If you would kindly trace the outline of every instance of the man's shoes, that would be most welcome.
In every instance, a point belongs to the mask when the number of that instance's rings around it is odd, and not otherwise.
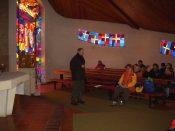
[[[71,104],[75,106],[79,105],[77,104],[79,103],[75,101],[71,101]]]
[[[86,104],[84,103],[86,102],[80,99],[79,101],[78,99],[78,103],[82,104]]]

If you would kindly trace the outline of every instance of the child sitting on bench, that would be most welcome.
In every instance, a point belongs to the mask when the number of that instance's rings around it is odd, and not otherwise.
[[[122,103],[121,104],[127,100],[130,94],[130,93],[135,91],[135,85],[137,81],[137,77],[135,73],[134,74],[132,66],[131,64],[127,64],[125,67],[126,70],[125,71],[122,75],[118,83],[118,84],[115,89],[113,99],[114,97],[112,104],[115,105],[119,102],[120,102],[121,98],[121,94],[120,96],[121,92],[123,97],[122,99]]]

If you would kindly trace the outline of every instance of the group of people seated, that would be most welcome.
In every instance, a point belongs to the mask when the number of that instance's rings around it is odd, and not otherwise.
[[[173,68],[171,63],[166,63],[168,64],[162,63],[160,68],[159,70],[159,65],[155,63],[153,64],[152,69],[150,66],[146,66],[144,65],[142,60],[139,60],[137,64],[131,65],[132,64],[128,64],[125,66],[125,70],[124,72],[121,76],[115,89],[113,97],[113,104],[116,104],[122,97],[122,102],[128,101],[127,100],[131,92],[135,92],[136,90],[135,86],[139,77],[145,77],[150,78],[148,77],[155,78],[165,78],[172,79],[174,76]],[[84,102],[81,98],[84,90],[85,70],[85,60],[83,56],[83,48],[79,48],[77,51],[77,54],[71,59],[70,63],[70,67],[72,76],[73,84],[73,89],[72,93],[71,104],[76,105],[85,103]],[[99,60],[97,66],[94,68],[97,70],[106,70],[106,67],[101,60]],[[172,86],[171,84],[169,87]],[[174,86],[175,88],[175,85],[173,85]]]
[[[135,92],[135,86],[137,82],[137,78],[139,77],[143,77],[148,78],[148,77],[155,78],[168,79],[172,79],[174,76],[173,68],[171,63],[166,63],[168,64],[162,63],[161,62],[161,66],[160,70],[158,64],[153,64],[152,69],[150,66],[146,66],[144,65],[142,60],[139,60],[137,64],[135,64],[132,66],[131,64],[127,64],[125,67],[125,72],[124,72],[119,80],[118,84],[116,87],[114,92],[112,105],[115,105],[119,103],[122,104],[126,102],[131,92]]]
[[[159,65],[156,63],[153,64],[152,67],[148,65],[146,67],[143,63],[142,60],[139,60],[137,64],[134,64],[134,71],[137,75],[139,77],[148,77],[155,78],[168,79],[172,79],[174,77],[174,73],[173,68],[171,63],[166,63],[168,64],[162,63],[161,64],[159,69]]]
[[[123,102],[127,101],[128,97],[129,97],[130,93],[135,91],[135,86],[139,78],[151,78],[168,79],[173,79],[174,75],[174,73],[173,68],[171,63],[166,63],[168,64],[162,63],[161,64],[159,69],[159,65],[155,63],[152,66],[152,67],[148,65],[144,65],[143,61],[141,60],[137,60],[139,61],[135,64],[134,65],[128,64],[125,67],[125,71],[122,75],[114,92],[113,99],[113,105],[114,105],[121,100],[121,91],[122,93],[122,100]],[[97,65],[95,68],[95,69],[100,70],[104,70],[106,67],[101,60],[99,60]],[[167,87],[169,86],[168,84]]]
[[[155,78],[168,79],[172,79],[174,77],[174,73],[173,68],[171,63],[166,63],[168,64],[162,63],[161,64],[159,69],[159,65],[156,63],[153,64],[152,67],[148,65],[144,65],[142,60],[139,60],[137,64],[135,64],[132,66],[133,68],[134,73],[136,73],[137,77],[146,77],[146,78],[148,77]],[[99,70],[103,70],[107,68],[106,67],[104,63],[100,60],[99,60],[97,65],[96,65],[95,69]]]

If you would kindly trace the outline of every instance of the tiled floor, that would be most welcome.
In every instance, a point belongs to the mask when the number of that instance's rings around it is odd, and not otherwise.
[[[78,111],[66,108],[64,110],[64,116],[63,120],[62,131],[73,131],[73,114],[76,113],[81,113]]]
[[[74,113],[78,112],[75,110],[66,108],[62,105],[57,105],[54,103],[49,102],[49,101],[42,97],[42,95],[38,97],[30,96],[24,96],[16,95],[15,100],[14,108],[13,111],[13,115],[4,118],[0,116],[0,131],[73,131],[73,113]],[[53,85],[44,85],[44,89],[42,85],[39,89],[41,93],[42,94],[54,91]]]
[[[73,131],[73,114],[76,113],[80,113],[80,111],[77,111],[77,110],[64,107],[64,113],[63,113],[64,115],[62,123],[61,131]],[[38,88],[40,89],[38,89],[41,94],[46,94],[50,92],[53,92],[54,90],[54,85],[52,84],[48,84],[50,85],[44,85],[40,87]],[[57,88],[59,88],[62,86],[58,84],[57,83]]]
[[[16,96],[14,109],[13,111],[13,115],[5,118],[0,118],[0,131],[60,131],[62,120],[63,122],[63,115],[64,109],[62,105],[54,105],[44,100],[40,97],[19,96],[18,96]]]
[[[16,95],[14,108],[12,117],[11,115],[5,118],[0,118],[0,131],[73,131],[73,114],[76,113],[80,113],[79,111],[68,108],[63,107],[63,105],[57,105],[54,103],[52,103],[47,100],[41,96],[40,97],[28,96],[22,96]],[[53,85],[45,85],[40,88],[39,89],[42,94],[54,91]],[[175,105],[174,101],[167,103],[166,108],[161,107],[163,106],[158,107],[160,106],[155,107],[155,109],[162,110],[170,110],[175,109]]]

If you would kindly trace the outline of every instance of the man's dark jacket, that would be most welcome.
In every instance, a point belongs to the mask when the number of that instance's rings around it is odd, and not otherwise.
[[[72,75],[72,80],[84,80],[85,78],[85,69],[81,67],[83,66],[81,65],[85,65],[85,61],[84,57],[78,54],[78,53],[71,59],[70,63],[70,67]]]

